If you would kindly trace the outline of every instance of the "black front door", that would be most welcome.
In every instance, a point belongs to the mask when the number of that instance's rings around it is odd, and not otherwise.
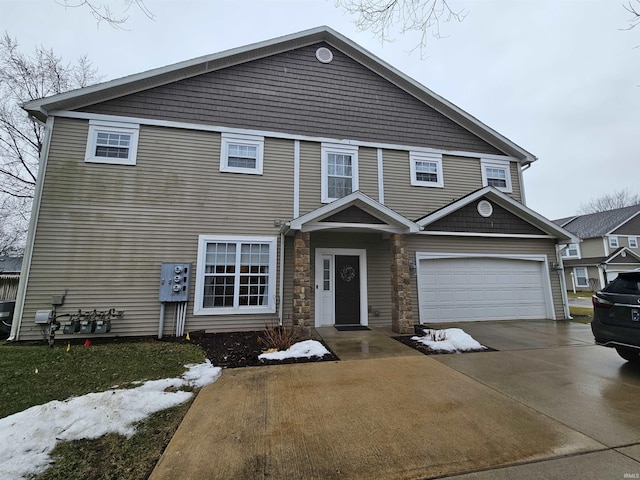
[[[359,256],[341,255],[335,255],[335,325],[349,325],[360,324],[360,279]]]

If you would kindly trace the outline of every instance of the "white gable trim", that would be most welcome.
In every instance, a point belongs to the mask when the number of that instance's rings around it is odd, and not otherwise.
[[[619,228],[620,228],[631,220],[635,218],[636,216],[640,215],[640,209],[639,211],[629,217],[621,223],[614,228],[607,232],[605,235],[610,235],[614,232]],[[626,236],[624,235],[615,235],[618,236]],[[635,235],[630,235],[633,236]]]
[[[157,126],[202,131],[259,136],[283,139],[335,144],[403,151],[412,151],[473,158],[478,159],[482,158],[503,161],[521,162],[518,158],[505,155],[494,155],[468,151],[436,149],[427,147],[364,141],[315,136],[292,134],[274,131],[232,128],[228,127],[203,124],[136,117],[120,116],[70,111],[56,111],[50,113],[50,116],[78,119],[135,123],[143,125]]]
[[[383,217],[380,219],[388,221],[389,225],[379,224],[365,224],[351,223],[347,224],[339,223],[327,223],[323,228],[351,227],[352,228],[364,227],[376,230],[398,233],[404,232],[409,233],[417,233],[419,229],[418,225],[359,191],[356,191],[351,194],[334,201],[308,213],[292,220],[289,224],[290,230],[301,230],[310,231],[307,229],[315,227],[322,228],[315,223],[350,206],[355,206],[364,207],[363,210],[377,217]]]
[[[415,222],[422,228],[435,222],[449,215],[463,207],[485,196],[491,199],[499,205],[544,231],[550,235],[559,239],[560,243],[581,243],[580,239],[529,208],[513,199],[509,196],[491,186],[487,186],[470,194],[427,216]]]

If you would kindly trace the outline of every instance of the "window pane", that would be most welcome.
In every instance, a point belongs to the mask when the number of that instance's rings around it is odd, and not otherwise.
[[[328,198],[340,198],[352,193],[352,178],[334,177],[328,177]]]
[[[269,269],[269,245],[257,243],[243,243],[240,248],[241,254],[241,271],[238,304],[241,306],[253,306],[268,305],[269,293],[268,289]]]
[[[236,144],[228,144],[227,161],[228,166],[240,168],[255,169],[257,165],[258,147],[254,145]]]
[[[419,161],[415,161],[416,179],[417,181],[432,182],[438,182],[437,172],[438,174],[438,167],[435,162]]]
[[[487,167],[485,171],[487,179],[487,183],[489,186],[493,186],[497,188],[507,188],[507,173],[505,169],[497,168],[493,168]]]
[[[96,138],[96,146],[95,155],[96,157],[127,159],[129,156],[129,150],[131,135],[129,134],[104,132],[98,132]]]

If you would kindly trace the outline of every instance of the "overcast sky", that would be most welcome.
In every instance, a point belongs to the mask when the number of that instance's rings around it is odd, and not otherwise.
[[[640,193],[639,155],[640,125],[640,28],[626,32],[631,15],[622,8],[622,0],[481,0],[471,1],[449,0],[450,6],[467,11],[465,20],[443,25],[444,39],[430,39],[425,57],[410,52],[419,39],[416,35],[392,33],[394,41],[382,44],[369,31],[359,32],[351,15],[335,7],[333,0],[250,1],[246,0],[145,0],[155,17],[152,21],[135,8],[130,10],[126,30],[113,29],[104,23],[97,25],[86,8],[65,8],[54,0],[0,0],[0,29],[17,38],[24,52],[31,52],[36,44],[51,48],[66,60],[75,60],[85,53],[107,80],[326,24],[450,101],[537,156],[539,160],[524,174],[527,205],[550,219],[573,215],[588,199],[626,188],[632,193]],[[118,6],[123,0],[105,2]]]

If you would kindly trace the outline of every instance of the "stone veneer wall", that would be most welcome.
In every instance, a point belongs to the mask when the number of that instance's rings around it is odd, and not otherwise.
[[[391,238],[391,279],[392,301],[392,328],[394,332],[402,334],[413,333],[414,329],[411,301],[411,287],[409,265],[404,236],[399,234],[393,234]]]
[[[310,233],[306,232],[296,231],[294,239],[294,264],[293,287],[292,312],[292,320],[294,325],[309,325],[310,319],[310,304],[311,284],[310,277],[311,273],[310,256]]]

